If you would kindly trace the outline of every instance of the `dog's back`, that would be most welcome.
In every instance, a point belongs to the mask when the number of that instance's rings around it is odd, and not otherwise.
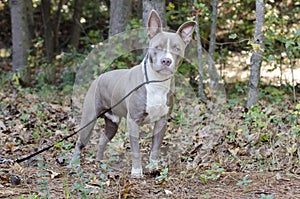
[[[104,108],[109,108],[119,102],[119,100],[129,93],[129,92],[140,84],[144,82],[144,79],[141,65],[138,65],[130,69],[121,69],[108,72],[103,74],[98,77],[95,83],[97,87],[95,95],[98,95],[96,100],[100,102]],[[137,95],[134,93],[130,96],[119,105],[112,110],[112,114],[121,117],[127,117],[128,108],[127,108],[130,104],[130,99]],[[146,92],[144,88],[140,88],[140,89],[136,91],[140,96],[142,92]],[[140,108],[143,109],[143,107]]]

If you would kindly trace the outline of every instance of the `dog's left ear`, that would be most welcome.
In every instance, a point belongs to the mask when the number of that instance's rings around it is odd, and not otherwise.
[[[149,16],[148,21],[148,25],[147,30],[148,38],[151,39],[156,35],[161,32],[162,32],[162,23],[160,18],[158,14],[155,10],[152,10]]]
[[[192,21],[187,21],[189,22],[186,22],[179,27],[177,31],[177,34],[181,35],[180,36],[186,44],[187,45],[192,39],[192,35],[196,25],[196,22]]]

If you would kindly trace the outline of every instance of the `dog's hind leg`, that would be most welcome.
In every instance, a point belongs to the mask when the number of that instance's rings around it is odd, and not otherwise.
[[[86,95],[83,107],[83,111],[80,124],[80,128],[84,128],[83,129],[79,131],[79,136],[75,147],[73,156],[72,161],[71,163],[75,163],[75,162],[80,160],[80,155],[82,148],[84,148],[88,143],[90,139],[92,132],[92,131],[97,120],[97,115],[104,109],[102,105],[99,102],[98,104],[95,95],[96,88],[95,84],[92,84],[92,85],[88,91],[87,95]]]
[[[73,163],[80,160],[80,154],[82,149],[86,146],[90,139],[92,132],[93,129],[96,122],[96,121],[97,120],[93,121],[95,119],[96,115],[92,114],[90,115],[94,115],[94,117],[88,116],[88,117],[84,114],[83,114],[80,127],[84,127],[86,124],[91,123],[88,125],[80,131],[79,132],[79,136],[75,146],[72,162]],[[94,122],[91,122],[92,121]]]
[[[115,135],[117,131],[119,123],[120,122],[118,117],[107,114],[106,113],[105,122],[105,132],[102,134],[101,135],[99,141],[98,149],[97,153],[96,158],[98,161],[103,160],[103,155],[107,144]]]

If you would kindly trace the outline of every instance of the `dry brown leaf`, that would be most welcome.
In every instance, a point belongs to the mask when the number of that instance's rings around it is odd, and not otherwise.
[[[49,169],[46,169],[46,171],[47,171],[51,174],[50,177],[51,179],[58,178],[62,177],[62,173],[59,173]]]

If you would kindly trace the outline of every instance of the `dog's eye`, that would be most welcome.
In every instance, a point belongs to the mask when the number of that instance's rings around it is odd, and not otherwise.
[[[162,47],[160,46],[156,46],[155,49],[158,50],[162,50]]]
[[[179,47],[175,47],[173,48],[175,52],[180,52],[180,48]]]

